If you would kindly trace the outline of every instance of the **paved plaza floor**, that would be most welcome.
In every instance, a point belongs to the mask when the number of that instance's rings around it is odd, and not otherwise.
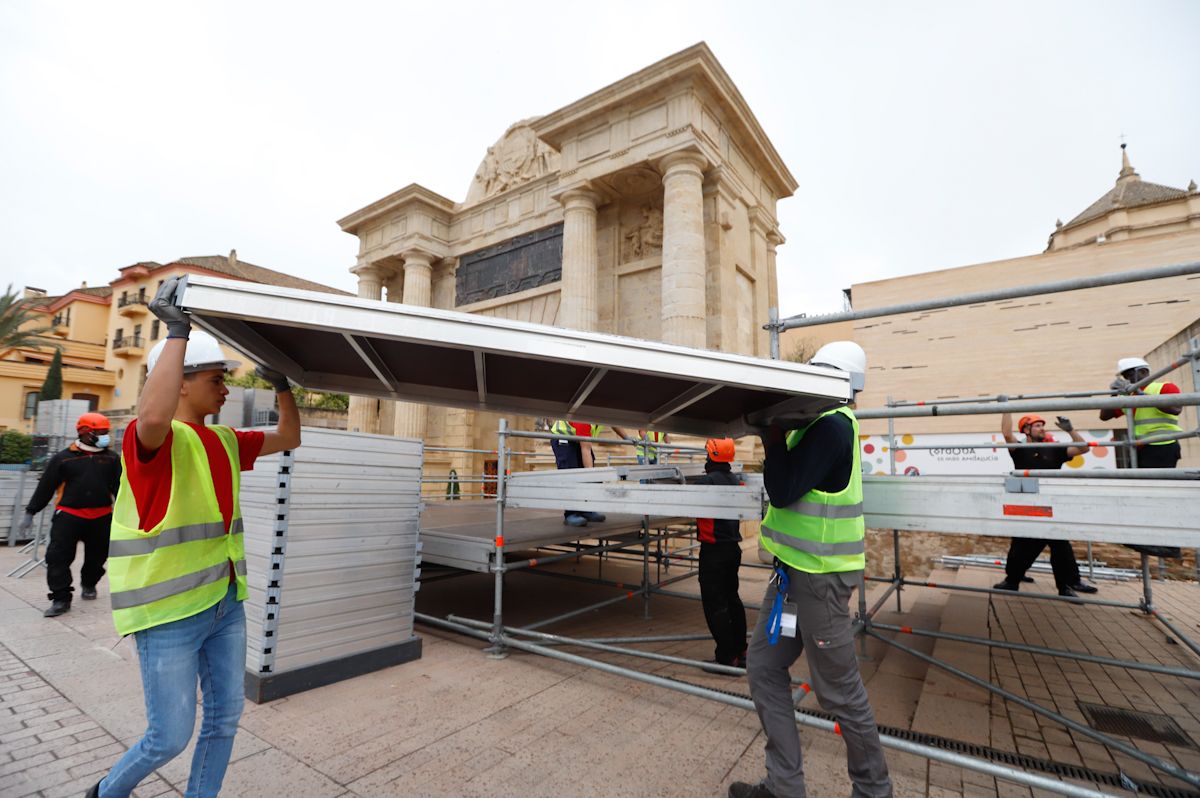
[[[480,641],[418,625],[425,646],[420,660],[262,705],[247,704],[222,795],[231,798],[385,796],[722,796],[733,780],[757,780],[763,773],[763,737],[754,713],[574,665],[517,651],[499,662],[484,657]],[[45,578],[40,570],[22,579],[0,578],[0,796],[81,796],[145,729],[141,687],[134,646],[113,632],[104,582],[97,602],[76,601],[68,615],[45,620]],[[880,724],[1109,774],[1118,772],[1187,794],[1182,783],[1156,774],[1141,764],[876,640],[869,640],[861,667]],[[1139,612],[920,587],[905,590],[901,615],[890,598],[877,621],[1049,646],[1194,669],[1200,662]],[[1192,745],[1155,743],[1133,736],[1122,740],[1191,770],[1200,771],[1200,681],[906,635],[903,642],[1083,722],[1082,702],[1153,713],[1171,718]],[[576,636],[680,634],[705,629],[698,601],[655,596],[646,619],[640,597],[545,629]],[[1037,792],[970,771],[888,751],[897,796],[1028,796]],[[613,595],[611,589],[519,572],[508,579],[505,620],[515,626]],[[426,583],[419,594],[418,610],[434,615],[490,616],[492,581],[484,574]],[[802,730],[810,796],[849,796],[842,741],[830,733]],[[1200,639],[1200,585],[1155,582],[1155,601],[1187,632]],[[745,695],[745,679],[710,675],[687,667],[574,649],[580,654]],[[191,749],[137,789],[138,796],[181,795],[186,785]],[[638,583],[641,564],[586,559],[553,566],[557,570]],[[997,580],[992,570],[935,571],[930,581],[979,587]],[[648,649],[699,659],[711,657],[711,644],[698,641],[650,645]],[[754,607],[763,594],[767,571],[743,569],[743,599]],[[1101,583],[1101,597],[1137,601],[1141,585]],[[1,548],[0,574],[25,558],[14,549]],[[1048,575],[1024,591],[1053,590]],[[1132,794],[1108,785],[1092,785],[1110,795]],[[697,593],[694,580],[672,588]],[[794,673],[803,679],[807,668],[801,660]],[[800,706],[818,709],[811,696]]]

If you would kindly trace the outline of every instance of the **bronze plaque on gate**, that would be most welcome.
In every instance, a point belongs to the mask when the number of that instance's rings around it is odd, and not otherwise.
[[[498,244],[461,256],[456,275],[456,307],[508,295],[561,280],[563,223],[555,225],[512,238]]]

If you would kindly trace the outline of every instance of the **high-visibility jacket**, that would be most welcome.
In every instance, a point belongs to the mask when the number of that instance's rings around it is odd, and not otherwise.
[[[860,456],[856,453],[859,425],[853,412],[848,407],[841,407],[824,413],[804,428],[791,431],[787,438],[787,449],[795,448],[813,424],[826,416],[841,412],[852,424],[853,446],[851,474],[845,489],[833,493],[812,489],[787,507],[770,506],[761,526],[761,544],[781,561],[798,570],[813,573],[845,572],[865,569],[865,529]]]
[[[240,468],[237,441],[234,431],[224,425],[207,427],[218,436],[230,461],[233,497],[233,518],[228,534],[218,502],[205,448],[197,432],[183,422],[172,421],[171,467],[172,477],[171,491],[165,517],[151,529],[142,530],[136,502],[124,467],[114,507],[109,548],[108,569],[114,622],[118,633],[124,635],[192,616],[218,603],[227,593],[232,562],[236,578],[238,600],[245,600],[247,593],[242,517],[239,504]]]
[[[640,443],[635,446],[635,454],[648,460],[658,458],[658,447],[651,445],[645,445]],[[661,443],[667,434],[647,429],[645,437],[651,444]]]
[[[551,433],[565,435],[576,436],[577,434],[575,429],[571,422],[563,419],[560,419],[555,421],[551,428]],[[589,435],[592,437],[597,437],[603,429],[602,425],[589,424]]]
[[[1151,436],[1172,433],[1178,433],[1182,431],[1178,423],[1178,416],[1167,413],[1161,408],[1151,407],[1141,407],[1134,410],[1134,428],[1135,438],[1139,439]],[[1147,395],[1160,395],[1165,383],[1155,382],[1143,387],[1143,393]],[[1173,441],[1158,441],[1147,445],[1169,445]]]

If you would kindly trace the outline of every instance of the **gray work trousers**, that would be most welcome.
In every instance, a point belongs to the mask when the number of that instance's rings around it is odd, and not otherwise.
[[[767,641],[767,623],[777,590],[773,582],[767,590],[747,654],[750,691],[766,737],[766,786],[779,798],[803,798],[806,794],[800,742],[791,690],[789,668],[803,652],[807,655],[813,691],[822,708],[837,717],[847,752],[847,770],[853,785],[852,798],[887,798],[892,796],[892,786],[873,714],[854,653],[853,634],[848,606],[852,590],[861,584],[862,571],[813,575],[787,567],[789,586],[785,600],[797,607],[797,637],[781,637],[774,646]]]

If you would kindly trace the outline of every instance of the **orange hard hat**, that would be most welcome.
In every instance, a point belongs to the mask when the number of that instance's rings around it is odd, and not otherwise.
[[[1039,422],[1045,424],[1045,419],[1035,414],[1032,414],[1021,417],[1018,423],[1018,430],[1024,432],[1027,425],[1031,425]]]
[[[708,439],[705,446],[708,459],[717,462],[733,463],[735,456],[735,445],[733,440],[729,438],[721,439]]]
[[[83,414],[78,418],[76,426],[77,430],[85,429],[96,430],[110,430],[110,421],[102,414],[94,412],[88,412]]]

